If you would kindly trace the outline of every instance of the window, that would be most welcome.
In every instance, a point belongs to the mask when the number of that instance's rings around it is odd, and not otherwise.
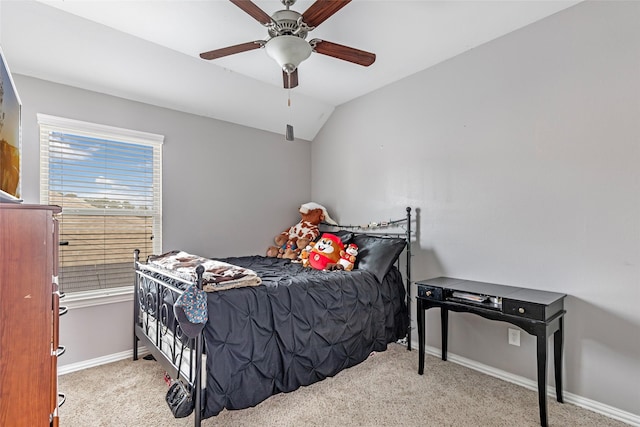
[[[161,227],[162,223],[161,200],[162,148],[163,136],[38,114],[40,137],[41,203],[62,206],[62,211],[58,218],[60,239],[59,276],[61,290],[67,293],[129,287],[133,285],[133,250],[139,248],[141,259],[152,253],[160,253],[162,246]]]

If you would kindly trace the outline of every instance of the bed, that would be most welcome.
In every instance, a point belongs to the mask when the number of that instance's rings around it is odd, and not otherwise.
[[[212,284],[208,282],[205,268],[200,264],[189,274],[149,260],[142,262],[135,253],[134,360],[138,360],[138,346],[142,345],[164,368],[171,377],[185,383],[190,390],[195,404],[194,425],[199,426],[202,419],[218,415],[223,409],[234,410],[254,406],[276,393],[289,392],[332,376],[363,361],[374,352],[384,351],[389,343],[403,340],[410,350],[409,286],[411,278],[411,209],[407,208],[405,218],[381,223],[362,231],[359,226],[343,226],[327,228],[323,231],[339,235],[345,244],[350,240],[361,248],[353,271],[322,271],[304,267],[287,259],[258,256],[232,257],[215,260],[255,274],[259,282]],[[208,318],[201,332],[190,339],[182,330],[173,310],[174,303],[189,286],[205,289]],[[399,269],[404,263],[404,278]]]

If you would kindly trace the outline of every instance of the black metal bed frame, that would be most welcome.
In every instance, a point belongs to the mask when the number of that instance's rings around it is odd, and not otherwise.
[[[165,297],[174,302],[184,290],[150,275],[147,271],[155,272],[173,281],[183,283],[187,286],[194,285],[202,289],[203,266],[198,266],[196,270],[197,278],[195,282],[191,282],[169,272],[141,263],[139,259],[140,250],[134,250],[134,311],[133,334],[133,360],[138,360],[138,345],[143,345],[146,349],[167,372],[177,372],[175,380],[181,380],[190,386],[194,402],[194,427],[200,427],[202,419],[202,384],[204,343],[202,333],[190,340],[184,337],[177,322],[168,325],[170,307],[165,301]],[[407,350],[411,350],[411,236],[411,207],[406,207],[406,218],[385,222],[382,227],[396,227],[406,223],[405,232],[363,232],[358,234],[376,235],[386,237],[403,237],[407,240],[406,250],[406,271],[405,275],[408,324],[406,339]],[[184,351],[189,353],[189,374],[186,376],[180,365]],[[331,225],[337,229],[365,230],[365,226]],[[170,333],[173,339],[171,345],[163,340]],[[398,259],[396,266],[401,267]]]

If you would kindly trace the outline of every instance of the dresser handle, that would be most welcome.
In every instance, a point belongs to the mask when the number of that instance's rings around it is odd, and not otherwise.
[[[518,307],[518,311],[520,314],[524,314],[525,313],[525,309],[521,307],[519,309]]]
[[[63,355],[66,351],[66,347],[61,345],[59,346],[58,347],[56,353],[56,357],[59,357]]]
[[[68,312],[68,307],[64,306],[60,306],[59,309],[59,316],[62,316]]]
[[[58,393],[58,399],[59,397],[58,404],[58,408],[62,406],[65,403],[66,399],[66,395],[63,393]]]
[[[426,291],[425,295],[428,297],[430,297],[432,295],[432,291],[428,290],[430,291]]]

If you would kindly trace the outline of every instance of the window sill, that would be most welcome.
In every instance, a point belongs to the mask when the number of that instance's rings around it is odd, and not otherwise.
[[[132,301],[134,291],[133,286],[98,290],[78,292],[69,293],[60,301],[60,305],[67,307],[69,309],[74,309],[125,302]]]

